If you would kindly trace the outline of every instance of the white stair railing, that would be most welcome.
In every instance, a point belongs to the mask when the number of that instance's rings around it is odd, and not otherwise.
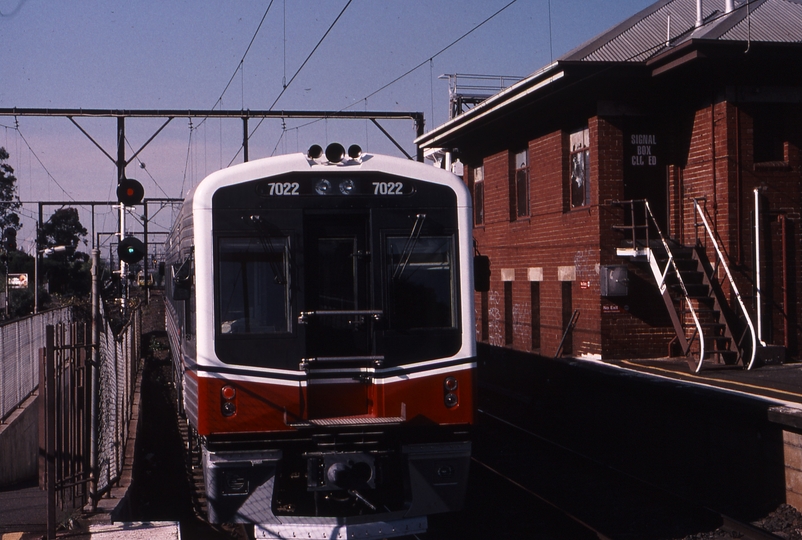
[[[705,339],[701,324],[683,279],[667,241],[664,236],[651,210],[648,200],[644,200],[645,207],[669,258],[664,271],[660,272],[659,267],[654,259],[651,250],[649,250],[650,265],[655,273],[655,277],[662,276],[658,284],[661,294],[664,293],[666,286],[664,282],[669,270],[669,265],[673,268],[674,272],[681,287],[684,299],[687,307],[693,319],[699,341],[699,359],[694,372],[699,373],[703,364],[705,353]],[[690,351],[683,351],[687,354]]]
[[[756,332],[750,316],[743,301],[740,293],[730,271],[723,253],[707,220],[703,208],[698,204],[699,199],[693,198],[695,214],[700,217],[708,237],[710,239],[728,279],[750,331],[752,343],[750,360],[748,364],[744,363],[748,369],[752,369],[756,357],[757,343]]]
[[[705,352],[705,339],[701,324],[671,249],[658,224],[651,210],[648,200],[617,201],[616,204],[622,205],[629,204],[633,223],[633,243],[632,250],[618,250],[619,255],[646,255],[660,292],[664,297],[667,293],[666,281],[669,271],[673,269],[674,273],[681,288],[686,305],[694,323],[699,341],[699,357],[695,369],[696,374],[700,371],[703,363]],[[635,203],[643,203],[645,208],[644,219],[646,226],[647,243],[642,253],[637,247],[637,241],[635,233],[635,214],[634,207]],[[661,270],[648,241],[648,230],[649,220],[655,228],[668,258],[665,268]],[[689,354],[693,337],[689,340],[685,337],[682,323],[675,312],[672,316],[677,334],[683,348],[683,354]],[[667,307],[675,311],[673,307],[669,307],[667,302]]]

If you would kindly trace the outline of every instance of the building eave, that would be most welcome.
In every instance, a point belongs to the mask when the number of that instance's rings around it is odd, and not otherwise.
[[[558,62],[554,62],[506,89],[490,97],[472,109],[456,117],[415,139],[415,144],[421,148],[434,148],[443,146],[443,140],[458,131],[465,129],[491,114],[522,99],[560,79],[566,74]]]

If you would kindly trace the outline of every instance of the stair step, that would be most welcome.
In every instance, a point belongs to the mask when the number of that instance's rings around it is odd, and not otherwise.
[[[706,322],[700,321],[700,325],[704,328],[713,329],[722,329],[726,328],[726,324],[718,322]]]

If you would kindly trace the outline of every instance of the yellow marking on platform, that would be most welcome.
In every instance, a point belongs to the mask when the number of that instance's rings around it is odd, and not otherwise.
[[[0,534],[0,540],[19,540],[23,537],[24,533],[20,532],[15,532],[11,533],[6,533]]]
[[[709,384],[712,382],[718,381],[734,385],[741,387],[767,391],[796,397],[802,399],[802,394],[800,393],[776,389],[764,386],[754,385],[737,381],[714,379],[703,377],[689,373],[682,373],[683,376],[705,382]],[[625,364],[643,369],[653,370],[676,375],[677,371],[657,367],[638,364],[624,359],[621,363]]]

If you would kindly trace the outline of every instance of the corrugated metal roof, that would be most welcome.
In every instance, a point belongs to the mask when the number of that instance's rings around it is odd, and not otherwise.
[[[703,5],[703,25],[696,29],[696,16],[697,0],[662,0],[568,53],[558,60],[565,61],[604,62],[642,62],[667,49],[678,45],[690,39],[726,41],[781,42],[795,43],[802,42],[802,0],[742,0],[734,2],[734,11],[725,14],[725,0],[704,0]]]
[[[752,41],[802,43],[802,4],[795,1],[783,0],[770,0],[758,6],[752,11],[750,6],[749,18],[745,17],[723,35],[721,39],[743,41]]]
[[[643,62],[661,50],[665,48],[667,35],[673,41],[694,26],[696,17],[695,0],[674,0],[648,9],[649,13],[641,12],[642,16],[630,24],[623,23],[617,27],[620,31],[610,39],[587,51],[583,51],[582,57],[570,59],[583,61],[602,62]]]
[[[660,0],[563,56],[556,61],[462,114],[415,140],[416,144],[424,146],[438,146],[470,124],[476,123],[544,88],[550,87],[571,71],[570,63],[644,63],[689,41],[700,42],[757,42],[802,44],[802,0],[734,0],[734,10],[725,14],[725,0],[703,0],[702,26],[696,27],[697,0]]]

